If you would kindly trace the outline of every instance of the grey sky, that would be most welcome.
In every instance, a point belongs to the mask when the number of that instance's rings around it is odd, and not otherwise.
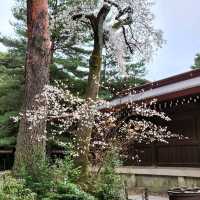
[[[163,48],[159,50],[158,54],[154,58],[153,63],[148,67],[149,72],[148,76],[151,80],[155,80],[183,72],[189,69],[193,62],[194,57],[196,53],[200,52],[200,14],[199,10],[200,6],[200,0],[156,0],[156,4],[154,8],[154,12],[156,16],[156,27],[161,28],[164,32],[164,37],[167,41]]]
[[[189,67],[192,65],[194,57],[196,53],[200,52],[200,14],[199,10],[200,6],[200,0],[155,0],[156,4],[153,10],[156,16],[155,23],[156,27],[162,29],[164,33],[164,39],[168,42],[158,52],[154,57],[152,62],[148,66],[148,71],[147,78],[151,80],[157,80],[163,78],[189,70]],[[0,32],[9,35],[13,34],[12,28],[9,24],[9,20],[11,19],[11,7],[13,6],[14,0],[2,0],[0,6]],[[0,45],[0,50],[4,49]]]
[[[2,0],[0,4],[0,33],[3,35],[9,35],[9,36],[13,34],[13,30],[11,25],[9,24],[11,23],[9,23],[12,18],[12,14],[11,9],[14,4],[14,0]],[[5,49],[0,43],[0,50],[5,50]]]

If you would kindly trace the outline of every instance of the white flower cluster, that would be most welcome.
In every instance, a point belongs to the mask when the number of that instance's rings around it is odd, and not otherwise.
[[[36,109],[29,110],[25,113],[27,118],[31,125],[30,129],[37,127],[37,124],[45,117],[47,117],[47,128],[48,138],[56,140],[60,144],[64,143],[58,139],[61,135],[65,138],[70,137],[75,143],[78,135],[79,141],[77,142],[84,143],[79,138],[84,138],[89,141],[91,150],[94,152],[98,152],[99,155],[107,150],[113,148],[114,145],[123,152],[131,142],[146,143],[150,143],[155,141],[166,142],[168,138],[176,136],[171,134],[167,129],[167,127],[163,127],[152,122],[150,119],[157,117],[163,120],[170,120],[164,113],[160,113],[154,110],[149,108],[144,104],[139,105],[135,103],[124,107],[106,111],[98,111],[99,105],[107,103],[104,101],[94,102],[91,100],[84,100],[71,94],[63,84],[59,87],[53,86],[46,86],[42,95],[36,95],[36,102],[39,101],[41,96],[47,98],[47,102],[48,108],[42,106]],[[83,133],[81,127],[93,128],[92,138],[79,137]],[[88,146],[82,147],[81,145],[81,151],[88,151]]]
[[[56,7],[56,12],[54,9],[50,10],[50,27],[51,31],[55,36],[59,35],[60,44],[74,44],[75,41],[80,44],[84,41],[84,38],[91,32],[92,34],[92,27],[88,16],[97,16],[102,8],[105,4],[109,6],[110,10],[104,23],[104,40],[106,48],[109,54],[113,54],[115,59],[120,67],[122,67],[122,73],[123,71],[124,63],[123,59],[129,50],[134,56],[134,61],[137,62],[143,60],[148,61],[157,48],[161,46],[163,41],[162,38],[162,32],[159,30],[155,30],[153,26],[153,21],[154,17],[151,11],[152,0],[84,0],[69,1],[65,0],[63,1],[58,1],[58,5]]]

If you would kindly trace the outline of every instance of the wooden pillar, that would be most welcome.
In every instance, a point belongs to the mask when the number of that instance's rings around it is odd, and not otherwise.
[[[157,151],[156,144],[154,143],[152,143],[152,149],[151,147],[152,151],[152,166],[157,166],[157,162],[158,164],[157,159]]]

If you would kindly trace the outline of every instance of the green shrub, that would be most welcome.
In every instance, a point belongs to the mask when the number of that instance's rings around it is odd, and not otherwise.
[[[39,199],[45,195],[48,192],[52,190],[54,190],[54,185],[52,173],[50,169],[50,166],[48,162],[43,162],[38,159],[37,164],[38,165],[34,165],[36,169],[28,169],[30,168],[22,165],[21,168],[21,172],[17,175],[23,179],[24,179],[26,186],[36,193],[37,193]]]
[[[0,199],[3,200],[98,200],[124,200],[121,180],[119,175],[116,175],[115,168],[120,164],[116,153],[111,152],[107,156],[104,163],[103,169],[100,173],[97,179],[93,178],[90,183],[86,183],[91,190],[89,193],[85,191],[79,186],[78,182],[80,174],[79,169],[74,164],[74,162],[69,156],[62,160],[57,160],[53,165],[48,162],[38,162],[37,171],[33,170],[34,174],[29,172],[26,167],[22,167],[21,173],[19,175],[20,179],[16,179],[11,176],[5,176],[5,178],[0,181]]]
[[[88,200],[90,199],[85,199],[81,197],[77,197],[77,195],[65,194],[56,194],[52,195],[53,196],[46,198],[41,199],[43,200]]]
[[[74,199],[75,200],[94,200],[96,199],[89,194],[85,192],[79,187],[77,183],[79,177],[80,171],[79,173],[79,168],[75,167],[73,160],[69,156],[62,160],[58,160],[53,164],[48,163],[50,162],[38,162],[37,171],[33,170],[37,173],[31,173],[31,176],[24,166],[24,168],[21,173],[20,176],[21,177],[25,180],[26,186],[36,193],[37,193],[38,197],[38,199],[45,200],[66,200],[64,199],[70,200]]]
[[[20,180],[16,179],[9,175],[5,175],[0,181],[0,199],[3,200],[36,200],[36,194],[31,191],[31,190],[26,187],[23,180]]]
[[[66,183],[62,185],[58,185],[56,192],[52,193],[50,193],[46,196],[48,197],[43,200],[45,200],[49,199],[50,200],[82,200],[95,200],[95,198],[89,194],[81,190],[81,188],[75,184],[71,183]]]
[[[113,151],[108,153],[105,159],[103,169],[101,172],[97,182],[96,189],[96,194],[95,196],[100,200],[124,200],[125,198],[123,194],[123,186],[122,181],[119,175],[115,172],[115,168],[120,165],[118,154]]]
[[[80,174],[80,172],[79,167],[78,167],[74,164],[74,160],[69,156],[67,156],[63,159],[57,159],[55,162],[55,164],[51,165],[51,172],[54,177],[54,180],[61,181],[61,183],[66,182],[74,183],[78,181]]]

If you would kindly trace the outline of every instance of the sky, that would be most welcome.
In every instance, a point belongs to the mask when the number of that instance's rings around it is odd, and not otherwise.
[[[194,58],[196,53],[200,52],[200,14],[199,10],[200,6],[200,0],[154,0],[156,4],[155,4],[153,8],[153,12],[155,15],[155,27],[162,30],[164,33],[164,38],[166,41],[162,49],[160,49],[153,57],[151,62],[147,66],[148,72],[146,78],[152,81],[158,80],[164,78],[180,73],[187,71],[193,63]],[[14,4],[14,0],[2,0],[0,6],[0,33],[12,36],[13,34],[12,26],[8,23],[12,18],[11,8]],[[0,51],[5,49],[1,44],[0,46]]]
[[[11,36],[15,33],[13,33],[13,28],[10,24],[10,22],[12,19],[12,12],[11,10],[14,5],[14,0],[1,0],[0,7],[0,32],[2,35],[6,35]],[[3,47],[0,43],[0,51],[4,50],[4,51],[6,50],[5,47]]]
[[[156,80],[164,78],[180,73],[187,71],[193,63],[194,59],[196,53],[200,52],[200,14],[199,10],[200,6],[200,0],[155,0],[156,4],[153,9],[155,16],[155,27],[161,29],[164,33],[164,39],[166,40],[166,44],[157,53],[154,57],[152,63],[149,64],[148,69],[149,72],[147,76],[150,80]]]

